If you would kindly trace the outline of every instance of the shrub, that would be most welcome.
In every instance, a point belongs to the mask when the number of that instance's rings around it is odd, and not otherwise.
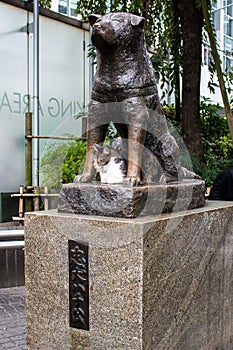
[[[82,173],[83,170],[86,153],[86,141],[80,140],[71,144],[69,148],[64,161],[62,165],[62,183],[66,183],[73,182],[74,179],[76,175]]]
[[[41,159],[40,166],[40,172],[42,176],[42,186],[48,186],[50,193],[59,193],[62,183],[66,183],[73,182],[74,177],[78,174],[82,172],[86,151],[86,141],[82,140],[75,141],[61,141],[55,142],[49,145],[45,151]]]
[[[190,155],[193,167],[193,171],[200,175],[205,181],[207,187],[211,187],[218,173],[225,169],[233,166],[233,146],[226,117],[220,115],[222,108],[219,104],[211,104],[208,99],[203,99],[200,105],[200,112],[202,136],[204,151],[204,163],[200,163],[194,155]],[[165,106],[164,109],[166,115],[179,133],[181,134],[181,124],[174,120],[175,113],[174,106],[170,105],[171,106]],[[185,162],[183,166],[186,166]]]

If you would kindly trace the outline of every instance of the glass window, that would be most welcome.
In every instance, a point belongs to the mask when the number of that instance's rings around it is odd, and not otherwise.
[[[71,16],[75,16],[76,18],[77,15],[76,10],[77,6],[77,2],[71,1],[70,2],[70,14]]]
[[[227,0],[227,14],[230,16],[232,16],[233,12],[232,11],[232,6],[229,6],[233,4],[232,3],[233,0]]]
[[[225,37],[224,40],[224,47],[226,52],[230,54],[232,54],[233,46],[233,39],[231,38]]]
[[[214,26],[216,30],[220,30],[220,11],[214,11],[216,12],[212,12],[212,19]]]
[[[217,9],[217,3],[216,3],[212,1],[211,4],[211,6],[213,10]]]
[[[227,28],[228,20],[228,16],[224,15],[224,34],[227,34]]]
[[[206,46],[205,45],[204,50],[203,61],[204,65],[208,66],[208,67],[210,70],[213,65],[214,63],[213,57],[211,53],[210,47]]]
[[[208,67],[211,71],[211,67],[212,69],[214,65],[214,60],[211,52],[209,49],[208,54]]]
[[[59,13],[66,14],[68,14],[68,0],[59,0],[58,9]]]
[[[229,19],[228,24],[228,30],[227,34],[232,37],[233,37],[233,20],[231,19]]]
[[[206,47],[204,47],[204,65],[208,65],[208,48]]]
[[[233,37],[233,22],[232,18],[225,16],[224,23],[224,34],[229,35],[227,36]]]
[[[228,56],[224,56],[224,70],[227,74],[228,73],[232,71],[233,64],[233,60],[232,58]]]

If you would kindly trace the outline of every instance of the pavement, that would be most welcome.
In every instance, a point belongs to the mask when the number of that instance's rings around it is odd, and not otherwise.
[[[0,350],[26,350],[26,323],[25,300],[25,287],[14,287],[10,288],[0,288]]]

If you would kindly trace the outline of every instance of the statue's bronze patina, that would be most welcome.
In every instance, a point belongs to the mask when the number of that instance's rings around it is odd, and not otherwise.
[[[159,99],[153,70],[146,50],[144,32],[144,18],[128,13],[109,13],[103,16],[90,14],[89,18],[92,28],[92,42],[97,50],[97,68],[88,112],[87,149],[87,155],[83,174],[77,176],[72,184],[63,184],[58,200],[58,212],[129,218],[134,218],[140,215],[152,215],[201,207],[205,202],[205,183],[193,173],[181,166],[179,148],[174,138],[169,131],[165,117]],[[96,156],[95,151],[97,145],[103,144],[110,121],[114,123],[119,133],[121,142],[117,147],[121,147],[122,157],[126,165],[122,184],[117,182],[111,182],[112,178],[106,178],[103,183],[92,181],[95,173]],[[111,168],[111,176],[116,175]]]
[[[122,139],[127,141],[125,145],[127,152],[128,169],[127,170],[126,183],[137,185],[143,182],[149,183],[164,182],[168,182],[180,179],[182,173],[177,143],[169,131],[167,125],[159,99],[154,73],[146,49],[144,31],[144,18],[128,13],[109,13],[103,16],[93,14],[88,17],[92,28],[91,40],[97,51],[97,70],[94,81],[88,112],[87,154],[84,172],[74,181],[89,182],[93,179],[95,171],[93,164],[93,147],[94,143],[101,144],[104,140],[108,125],[112,121],[115,125]]]

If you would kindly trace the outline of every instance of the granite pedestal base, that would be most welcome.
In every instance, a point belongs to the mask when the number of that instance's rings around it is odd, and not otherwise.
[[[211,201],[203,208],[184,212],[132,219],[122,219],[57,213],[53,211],[26,214],[25,222],[26,252],[26,279],[27,341],[29,350],[188,350],[233,349],[233,203]],[[75,313],[80,325],[71,322]],[[73,294],[72,283],[76,284],[76,299]],[[71,255],[67,252],[71,243]]]
[[[63,185],[58,200],[58,212],[71,213],[89,215],[95,215],[112,217],[133,218],[146,215],[152,215],[196,208],[204,206],[205,202],[205,184],[203,180],[193,180],[183,180],[179,182],[164,184],[154,184],[135,187],[115,184],[115,185],[96,183],[72,183]]]

